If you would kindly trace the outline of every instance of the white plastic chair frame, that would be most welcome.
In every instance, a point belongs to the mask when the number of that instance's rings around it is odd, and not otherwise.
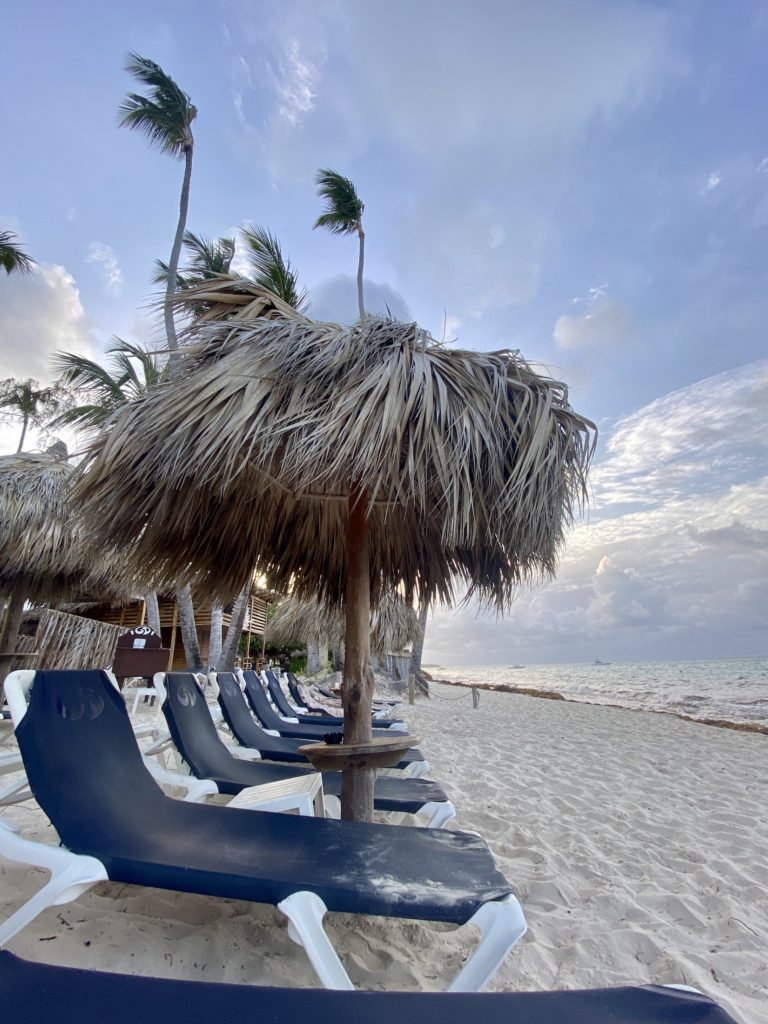
[[[106,868],[98,859],[21,838],[0,818],[0,854],[8,859],[48,870],[52,876],[42,888],[0,926],[0,948],[48,907],[71,902],[99,882],[109,880]],[[478,991],[492,978],[507,955],[525,933],[527,927],[521,906],[513,894],[501,900],[485,904],[468,921],[481,930],[481,941],[449,986],[449,991]],[[298,890],[277,905],[289,922],[288,931],[290,938],[304,948],[322,984],[327,988],[350,989],[354,987],[323,927],[323,919],[327,910],[323,901],[314,893]],[[36,674],[31,669],[10,673],[6,681],[6,695],[15,727],[20,723],[27,711],[27,695]],[[179,784],[176,773],[168,773],[174,776],[174,785]]]

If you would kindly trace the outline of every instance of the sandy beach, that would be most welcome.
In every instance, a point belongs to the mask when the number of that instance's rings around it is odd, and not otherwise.
[[[765,813],[768,788],[768,737],[708,727],[669,716],[484,691],[475,710],[468,691],[435,685],[433,698],[406,709],[406,716],[432,766],[431,776],[442,783],[458,809],[452,826],[482,833],[521,899],[530,929],[490,986],[499,990],[571,988],[632,983],[686,983],[714,997],[743,1024],[768,1023],[768,824]],[[139,973],[266,984],[313,986],[318,983],[302,950],[289,940],[282,916],[274,908],[105,883],[70,905],[50,909],[11,943],[12,951],[34,960]],[[438,989],[446,986],[472,940],[469,931],[411,922],[329,915],[328,928],[356,986],[369,988]],[[0,912],[4,917],[42,882],[44,875],[4,861],[0,865]],[[53,840],[52,831],[31,804],[4,811],[31,836]]]

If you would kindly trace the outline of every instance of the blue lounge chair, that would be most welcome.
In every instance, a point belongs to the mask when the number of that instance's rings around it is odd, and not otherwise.
[[[332,727],[320,724],[300,724],[296,719],[280,717],[268,697],[259,675],[251,670],[239,673],[244,683],[245,693],[254,713],[264,728],[274,730],[283,736],[303,739],[305,743],[322,740],[329,732],[343,732],[343,720],[332,718]],[[392,735],[383,730],[372,729],[373,737]],[[415,752],[410,752],[410,759],[421,760],[421,756],[414,758]]]
[[[163,680],[155,680],[162,697],[162,710],[175,745],[196,778],[213,780],[220,793],[237,794],[244,788],[311,773],[304,755],[302,765],[281,765],[261,760],[249,761],[238,758],[222,742],[192,673],[167,673]],[[455,809],[440,786],[431,781],[380,777],[375,781],[374,808],[380,811],[427,815],[429,827],[440,828],[455,816]],[[265,735],[252,718],[233,675],[222,673],[226,677],[216,686],[225,720],[230,723],[229,707],[238,705],[251,728],[249,736],[255,743],[244,743],[256,756]],[[323,775],[326,809],[331,817],[340,817],[341,772],[330,772]],[[283,743],[301,743],[294,740]],[[239,734],[232,732],[242,742]]]
[[[295,719],[301,724],[317,725],[318,723],[338,729],[344,722],[337,717],[328,715],[323,716],[302,714],[291,707],[285,696],[278,680],[270,670],[266,670],[263,674],[271,698],[280,715]],[[376,719],[374,724],[376,730],[382,730],[388,728],[395,731],[406,731],[406,724],[402,721],[387,719]]]
[[[659,987],[629,987],[588,991],[483,993],[463,994],[384,992],[334,992],[311,989],[291,989],[145,977],[31,963],[6,952],[0,952],[0,986],[5,1019],[25,1024],[164,1024],[177,1020],[189,1024],[209,1024],[213,1019],[236,1023],[253,1020],[282,1024],[310,1021],[314,1024],[391,1024],[396,1021],[424,1024],[466,1024],[467,1020],[490,1024],[700,1024],[735,1024],[732,1018],[707,997],[700,994]]]
[[[261,688],[252,683],[253,699],[244,697],[241,688],[241,679],[247,696],[250,683],[230,672],[213,672],[209,677],[216,693],[224,719],[234,737],[244,746],[257,751],[265,761],[289,761],[301,764],[307,764],[306,755],[299,752],[308,740],[289,736],[283,736],[274,729],[268,729],[255,720],[251,711],[255,702],[268,715],[262,701],[266,699]],[[420,778],[429,771],[429,763],[420,755],[416,758],[409,752],[397,766],[398,770],[408,772],[411,778]]]
[[[290,919],[289,936],[301,943],[326,988],[353,987],[321,924],[326,910],[479,926],[484,938],[450,985],[452,991],[472,991],[484,986],[526,929],[522,910],[484,842],[475,835],[444,830],[405,828],[186,803],[165,796],[145,768],[122,698],[105,673],[99,671],[12,673],[5,685],[30,788],[59,835],[63,849],[19,838],[0,818],[0,853],[13,860],[48,867],[53,876],[46,886],[0,926],[0,947],[46,907],[74,899],[98,880],[114,881],[276,905]]]

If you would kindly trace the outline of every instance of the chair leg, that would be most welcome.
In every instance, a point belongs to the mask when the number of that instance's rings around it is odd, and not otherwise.
[[[0,821],[0,854],[11,860],[48,870],[51,874],[49,881],[21,907],[0,925],[0,948],[4,946],[20,931],[48,907],[73,901],[97,882],[108,880],[107,871],[101,862],[91,857],[73,854],[63,849],[25,840],[11,831],[4,823]]]
[[[502,962],[513,947],[526,932],[527,926],[521,906],[514,895],[509,895],[505,899],[484,904],[473,916],[468,923],[476,925],[481,931],[481,942],[449,986],[447,991],[458,992],[478,992],[492,979]]]
[[[288,936],[295,942],[304,948],[317,974],[325,988],[351,991],[354,987],[323,927],[322,921],[327,909],[324,903],[316,894],[306,891],[300,891],[293,894],[278,904],[278,909],[288,917]]]
[[[419,810],[419,814],[423,813],[431,816],[427,823],[427,827],[436,829],[440,829],[456,816],[455,806],[449,801],[442,801],[440,802],[428,802]]]

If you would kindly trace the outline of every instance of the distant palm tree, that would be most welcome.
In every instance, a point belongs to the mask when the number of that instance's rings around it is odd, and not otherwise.
[[[113,357],[111,368],[74,353],[58,353],[53,356],[54,365],[60,372],[60,381],[80,393],[84,401],[66,410],[53,422],[57,425],[67,424],[78,429],[95,430],[103,426],[117,409],[141,396],[164,380],[168,370],[159,364],[156,356],[148,350],[117,338],[116,343],[107,351]]]
[[[8,231],[0,231],[0,265],[9,276],[12,272],[27,273],[31,271],[36,261],[31,257],[23,252],[13,232]]]
[[[23,422],[17,453],[22,451],[29,425],[41,426],[49,421],[58,412],[65,400],[65,389],[57,384],[46,388],[41,387],[38,381],[33,379],[19,380],[9,378],[0,382],[0,416],[18,418]]]
[[[330,169],[321,169],[316,173],[317,194],[326,201],[326,210],[315,221],[314,228],[324,227],[334,234],[357,234],[359,239],[359,255],[357,277],[358,298],[360,319],[364,319],[365,313],[363,291],[363,274],[365,237],[362,225],[362,215],[365,205],[358,196],[354,185],[351,180]]]
[[[177,285],[177,271],[188,211],[194,140],[191,126],[198,113],[190,98],[156,63],[131,51],[127,56],[126,70],[150,90],[148,95],[129,93],[119,108],[120,125],[143,132],[154,147],[177,159],[184,159],[185,167],[180,202],[179,219],[169,262],[164,310],[164,316],[172,373],[176,365],[178,345],[173,314],[173,295]]]
[[[306,289],[299,290],[298,274],[289,261],[283,256],[278,239],[268,229],[258,226],[253,226],[243,229],[241,233],[246,247],[246,253],[255,283],[270,290],[298,312],[303,312],[307,305],[308,298]]]

